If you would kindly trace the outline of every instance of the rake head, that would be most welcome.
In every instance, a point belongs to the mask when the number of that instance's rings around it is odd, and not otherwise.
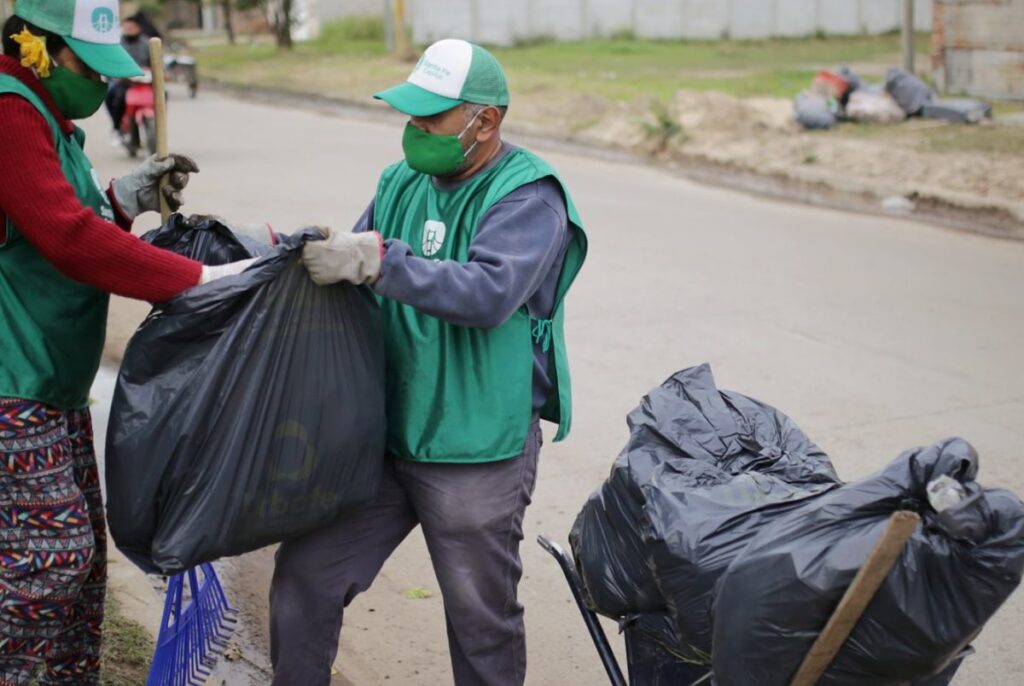
[[[228,604],[223,588],[211,564],[203,564],[170,579],[157,645],[146,686],[201,686],[210,675],[218,657],[226,647],[235,623],[237,611]]]

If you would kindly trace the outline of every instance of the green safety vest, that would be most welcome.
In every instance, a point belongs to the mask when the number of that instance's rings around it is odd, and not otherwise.
[[[66,277],[21,236],[8,215],[5,236],[0,238],[0,317],[4,334],[0,337],[0,396],[38,401],[63,409],[78,409],[88,406],[88,393],[100,363],[104,343],[109,295]],[[44,116],[54,134],[54,142],[64,174],[84,206],[90,208],[100,217],[113,222],[113,210],[94,170],[83,150],[84,134],[77,126],[73,134],[66,136],[43,102],[27,85],[8,75],[0,75],[0,94],[14,94],[26,99]]]
[[[457,326],[390,299],[381,299],[387,367],[388,452],[401,459],[429,462],[487,462],[515,457],[522,452],[532,415],[534,343],[550,354],[549,371],[555,385],[540,417],[559,424],[556,442],[568,435],[571,423],[571,386],[564,337],[564,298],[586,257],[587,241],[575,205],[555,171],[540,158],[521,148],[512,151],[490,169],[449,190],[436,188],[430,176],[412,170],[404,161],[385,169],[378,184],[374,212],[376,227],[386,239],[398,239],[410,245],[415,255],[429,259],[468,262],[469,248],[482,218],[492,206],[520,186],[551,176],[560,183],[566,201],[571,234],[550,319],[537,319],[522,306],[506,323],[489,330]]]

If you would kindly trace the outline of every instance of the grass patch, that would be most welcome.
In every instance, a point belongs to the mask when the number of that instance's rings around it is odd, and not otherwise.
[[[1024,102],[996,102],[992,103],[993,111],[993,115],[996,117],[1021,114],[1024,113]]]
[[[102,666],[100,686],[137,686],[146,682],[154,647],[154,643],[149,634],[143,627],[129,620],[123,616],[116,601],[108,595],[104,625]]]
[[[1024,156],[1024,127],[993,124],[981,124],[975,125],[944,123],[919,119],[911,119],[900,124],[888,125],[871,123],[843,124],[835,130],[835,134],[849,138],[863,138],[887,143],[897,147],[911,148],[928,153],[977,153],[995,155]]]
[[[1024,127],[968,125],[951,125],[925,132],[918,144],[918,149],[927,152],[943,153],[964,152],[1018,156],[1024,155]]]
[[[894,33],[876,36],[824,37],[738,41],[640,41],[627,32],[609,39],[564,43],[538,39],[512,47],[492,49],[509,74],[514,117],[532,109],[537,117],[547,117],[552,110],[577,107],[581,95],[620,103],[648,97],[658,104],[644,129],[656,149],[687,137],[668,113],[675,93],[680,90],[717,91],[741,97],[771,96],[789,98],[809,86],[816,71],[848,63],[868,81],[882,81],[886,68],[901,63],[900,35]],[[217,45],[196,49],[203,73],[233,84],[315,93],[371,103],[370,94],[405,80],[412,66],[387,54],[382,20],[357,17],[325,25],[318,39],[296,45],[293,52],[279,51],[266,36],[237,46]],[[893,144],[929,152],[974,152],[1021,155],[1024,151],[1024,128],[955,126],[921,129],[910,122],[895,127],[866,124],[840,127],[838,135],[891,140]],[[588,111],[568,111],[566,131],[582,131],[601,119]],[[996,103],[996,117],[1024,111],[1024,103]],[[923,63],[930,48],[930,34],[918,33],[915,45]]]
[[[654,117],[654,123],[643,123],[642,127],[648,138],[653,143],[655,152],[660,152],[666,149],[673,140],[685,140],[685,133],[675,114],[663,102],[657,101],[652,105],[652,113]]]
[[[351,42],[372,42],[383,43],[386,39],[386,30],[384,18],[375,16],[355,16],[329,23],[324,26],[316,42],[319,46],[331,46],[338,47]]]
[[[621,39],[564,43],[545,42],[512,48],[495,48],[494,53],[507,69],[514,91],[524,82],[540,81],[620,100],[645,95],[667,100],[678,89],[715,90],[742,96],[760,95],[790,97],[807,87],[816,71],[843,63],[875,66],[874,72],[900,62],[900,39],[896,33],[878,36],[867,36],[736,41],[643,41],[625,37]],[[917,49],[925,55],[929,50],[930,36],[923,33],[917,36]]]
[[[621,102],[648,95],[667,102],[680,89],[721,91],[739,96],[792,96],[808,86],[816,70],[844,63],[868,70],[867,78],[878,78],[886,67],[900,62],[900,40],[898,35],[756,40],[750,41],[640,41],[627,33],[611,39],[563,43],[539,40],[512,47],[492,50],[506,68],[514,95],[546,92],[585,93]],[[393,60],[386,52],[383,23],[376,19],[354,18],[325,25],[319,39],[299,44],[292,53],[279,51],[267,42],[201,48],[197,51],[203,71],[218,79],[241,84],[272,86],[344,97],[365,98],[375,90],[404,79],[411,65]],[[929,51],[929,35],[917,35],[917,48],[923,55]]]

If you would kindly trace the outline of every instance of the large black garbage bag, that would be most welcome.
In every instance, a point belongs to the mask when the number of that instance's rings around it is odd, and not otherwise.
[[[902,69],[894,67],[887,71],[885,86],[886,91],[892,96],[909,117],[920,114],[922,110],[935,96],[935,92],[925,83],[912,74]]]
[[[962,439],[947,439],[931,446],[906,452],[877,474],[812,500],[766,529],[739,554],[722,577],[715,599],[713,663],[717,686],[786,686],[896,510],[911,509],[922,515],[922,522],[820,683],[825,685],[889,686],[922,679],[942,671],[980,631],[985,623],[1018,585],[1024,568],[1024,503],[1008,491],[982,488],[975,481],[978,463],[974,449]],[[965,499],[940,513],[931,506],[927,491],[929,484],[944,475],[961,484]]]
[[[162,226],[146,233],[142,238],[153,245],[199,261],[207,265],[218,265],[253,257],[264,256],[273,252],[268,233],[267,241],[258,241],[251,237],[234,231],[217,216],[197,216],[186,218],[177,213],[170,216],[167,222]]]
[[[569,537],[589,601],[594,609],[613,618],[632,613],[669,612],[676,626],[678,648],[694,660],[710,653],[712,592],[719,575],[762,526],[805,500],[840,485],[827,456],[802,433],[792,420],[773,408],[736,393],[718,390],[708,364],[681,371],[649,394],[629,416],[630,440],[614,464],[609,480],[586,502]]]
[[[312,283],[299,261],[299,249],[310,233],[299,233],[258,249],[267,255],[243,273],[194,288],[155,308],[131,339],[117,381],[107,438],[106,475],[109,525],[117,546],[143,570],[170,574],[219,557],[239,554],[315,529],[363,505],[375,496],[381,474],[384,450],[384,368],[378,307],[369,290],[343,285],[321,288]],[[195,227],[177,217],[155,235],[170,242],[176,251],[217,262],[247,257],[252,251],[216,221]]]
[[[806,91],[798,94],[794,100],[794,118],[804,129],[829,129],[835,126],[838,122],[837,112],[826,96]]]

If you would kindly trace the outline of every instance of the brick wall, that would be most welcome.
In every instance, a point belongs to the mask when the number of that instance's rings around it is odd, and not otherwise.
[[[988,98],[1024,100],[1024,0],[935,0],[933,11],[932,61],[936,80],[943,90]]]

